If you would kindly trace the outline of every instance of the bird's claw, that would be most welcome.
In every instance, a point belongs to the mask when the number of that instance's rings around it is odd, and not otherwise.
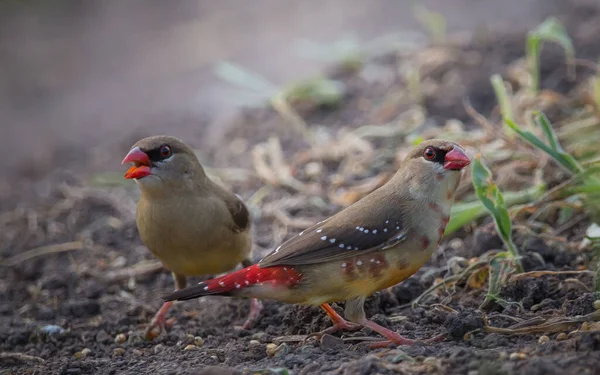
[[[306,337],[303,341],[304,342],[308,341],[311,338],[315,338],[318,340],[320,340],[324,334],[332,334],[339,331],[343,330],[350,331],[355,331],[361,329],[363,326],[343,320],[335,323],[334,325],[319,332],[315,332],[308,335]]]
[[[155,317],[145,331],[144,336],[147,340],[152,340],[157,337],[163,332],[167,332],[167,328],[171,328],[175,322],[175,318],[167,319],[163,316],[159,317]]]

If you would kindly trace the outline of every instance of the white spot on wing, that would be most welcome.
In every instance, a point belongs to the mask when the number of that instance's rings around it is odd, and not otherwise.
[[[320,228],[316,230],[317,233],[321,233],[322,232],[322,228]]]
[[[330,241],[330,243],[335,243],[336,239],[334,238],[332,238],[328,241]]]
[[[371,263],[375,262],[375,260],[376,259],[372,258],[370,260]]]
[[[327,236],[323,236],[322,235],[321,240],[325,241],[327,238]]]
[[[205,286],[204,289],[206,292],[208,290],[208,286]]]
[[[384,228],[383,231],[386,232],[389,230],[386,228]]]
[[[346,246],[344,244],[340,244],[339,246],[340,248],[344,248]]]
[[[225,283],[222,281],[220,281],[219,284],[222,288],[223,287],[225,286]]]
[[[375,230],[372,231],[373,234],[376,234],[377,232],[376,228]]]
[[[361,266],[362,265],[362,261],[360,260],[358,260],[356,264],[358,265],[356,266]]]
[[[342,269],[343,268],[346,268],[347,266],[347,265],[345,262],[341,264]]]
[[[386,219],[385,224],[388,224],[389,222],[389,220],[387,220]]]
[[[369,231],[370,230],[366,229],[365,228],[364,233],[369,233]]]

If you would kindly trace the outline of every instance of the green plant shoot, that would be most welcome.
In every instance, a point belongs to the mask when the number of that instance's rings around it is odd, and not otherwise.
[[[553,42],[558,44],[564,49],[568,68],[568,75],[572,80],[575,75],[575,71],[573,62],[575,55],[574,47],[570,37],[561,23],[555,17],[549,17],[542,23],[528,33],[526,48],[527,62],[530,74],[532,78],[532,88],[535,93],[538,93],[540,82],[540,73],[539,60],[542,47],[544,42]]]
[[[503,195],[497,186],[492,180],[492,175],[490,170],[484,164],[481,160],[480,155],[477,155],[473,163],[472,170],[472,178],[475,192],[479,199],[487,210],[492,214],[497,231],[507,248],[516,266],[517,272],[522,272],[522,267],[520,261],[520,256],[516,246],[512,239],[512,222],[507,208],[505,204]]]
[[[506,119],[513,120],[513,114],[511,101],[505,85],[505,83],[501,76],[495,73],[490,79],[500,108],[502,119]],[[506,124],[503,120],[505,132],[505,136],[512,138],[514,137],[513,133],[509,131],[510,128]]]

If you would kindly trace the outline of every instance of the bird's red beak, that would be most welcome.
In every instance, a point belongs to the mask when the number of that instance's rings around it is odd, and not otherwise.
[[[124,177],[127,179],[138,179],[142,178],[151,174],[150,167],[150,161],[148,155],[142,151],[139,147],[133,147],[130,151],[125,157],[122,162],[122,164],[131,162],[135,164],[126,172]]]
[[[460,170],[469,165],[470,161],[469,157],[466,155],[465,151],[457,147],[455,147],[445,155],[444,163],[443,167],[447,170]]]

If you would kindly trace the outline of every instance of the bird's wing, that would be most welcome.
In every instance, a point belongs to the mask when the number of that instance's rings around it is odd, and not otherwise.
[[[246,206],[240,198],[234,195],[231,199],[225,199],[226,206],[232,218],[234,224],[233,228],[232,228],[234,232],[241,232],[245,230],[249,227],[250,223],[250,217],[249,212]]]
[[[316,224],[290,239],[268,255],[258,264],[262,267],[281,265],[304,265],[345,259],[361,253],[388,248],[406,239],[407,229],[404,207],[405,203],[389,197],[383,205],[376,202],[359,202],[328,219]]]

